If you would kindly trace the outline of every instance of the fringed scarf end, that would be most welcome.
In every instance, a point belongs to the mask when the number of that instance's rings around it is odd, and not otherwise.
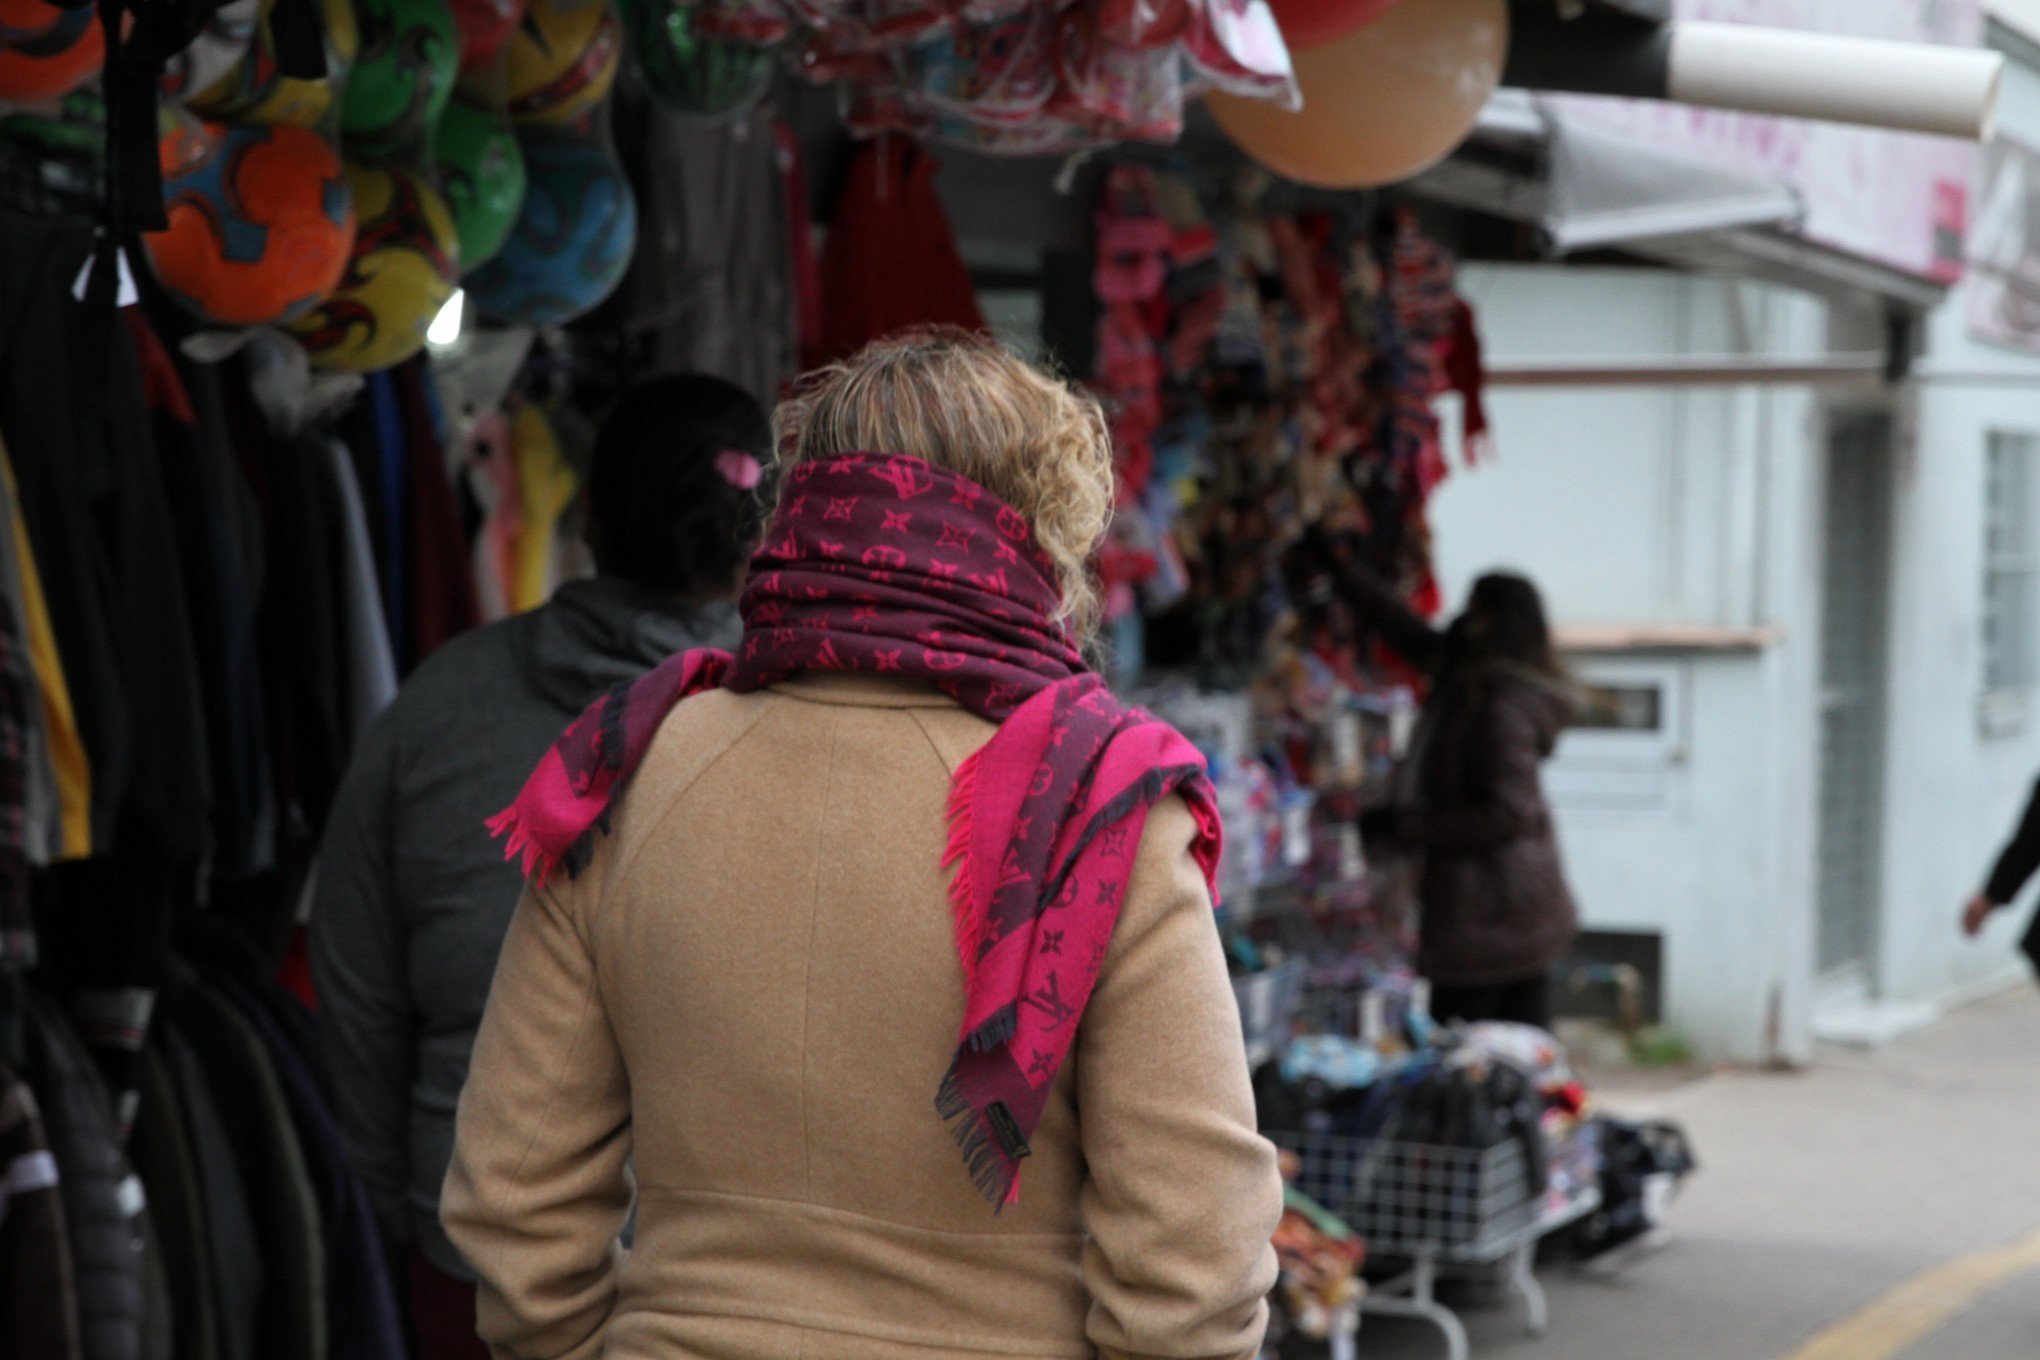
[[[990,1113],[972,1107],[962,1093],[953,1069],[939,1089],[936,1106],[964,1158],[971,1181],[997,1214],[1018,1199],[1018,1161],[1007,1153]]]
[[[506,861],[519,861],[522,874],[527,881],[542,883],[549,879],[557,865],[557,857],[547,852],[536,837],[530,833],[517,806],[513,805],[486,820],[485,825],[493,837],[504,842],[504,857]]]
[[[957,950],[967,978],[973,974],[988,925],[985,913],[979,909],[977,876],[971,853],[975,802],[982,747],[960,763],[951,778],[947,807],[948,837],[940,864],[953,870],[950,890]]]

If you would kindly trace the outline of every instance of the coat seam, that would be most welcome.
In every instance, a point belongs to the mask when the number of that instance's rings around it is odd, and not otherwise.
[[[623,882],[629,871],[695,786],[710,774],[754,733],[758,724],[773,705],[768,701],[758,705],[741,730],[727,745],[670,795],[665,803],[651,812],[644,828],[626,849],[612,870],[604,876],[597,901],[589,911],[572,913],[576,928],[592,957],[597,952],[594,937],[597,916],[607,920],[606,904],[617,885]]]
[[[942,749],[925,722],[917,712],[907,710],[930,749],[949,776],[953,778],[961,761],[952,762]]]
[[[711,1304],[693,1303],[676,1312],[681,1316],[723,1319],[785,1328],[819,1337],[847,1337],[896,1344],[939,1354],[961,1352],[992,1357],[1025,1357],[1029,1360],[1073,1360],[1096,1353],[1094,1347],[1048,1350],[1014,1349],[1002,1339],[996,1345],[972,1338],[948,1336],[936,1339],[923,1332],[813,1312],[796,1305],[778,1308],[724,1309]]]
[[[821,870],[828,834],[817,835],[811,873],[810,918],[808,937],[803,955],[802,1016],[799,1068],[800,1113],[803,1149],[804,1183],[808,1194],[813,1195],[813,1140],[811,1123],[809,1054],[811,1030],[814,950],[820,920]],[[833,786],[842,725],[840,716],[831,728],[829,752],[822,783],[824,813],[833,806]]]
[[[807,1201],[761,1194],[682,1188],[641,1182],[638,1188],[642,1197],[672,1201],[707,1200],[735,1206],[755,1206],[766,1212],[786,1211],[788,1217],[816,1217],[828,1221],[838,1220],[896,1230],[909,1235],[958,1240],[976,1245],[1051,1243],[1064,1244],[1081,1243],[1087,1235],[1081,1230],[1066,1232],[1038,1231],[1010,1231],[998,1228],[978,1230],[925,1227]]]

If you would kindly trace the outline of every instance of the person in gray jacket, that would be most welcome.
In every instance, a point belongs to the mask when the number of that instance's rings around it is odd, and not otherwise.
[[[771,440],[768,416],[743,390],[710,376],[676,375],[651,380],[625,395],[601,425],[587,476],[588,539],[599,574],[563,586],[546,606],[456,637],[421,665],[365,736],[344,780],[321,848],[310,927],[312,967],[321,1005],[321,1029],[347,1139],[388,1236],[408,1258],[418,1360],[486,1355],[474,1334],[472,1273],[439,1227],[439,1195],[453,1147],[455,1114],[499,951],[524,884],[483,823],[509,803],[560,731],[602,692],[683,649],[733,645],[741,632],[734,600],[759,527],[756,488]]]

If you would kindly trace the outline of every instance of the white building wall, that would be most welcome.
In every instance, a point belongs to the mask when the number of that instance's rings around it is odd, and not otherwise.
[[[1941,1001],[2022,971],[2013,947],[2023,914],[2004,913],[1980,945],[1959,940],[1953,921],[1963,899],[1978,886],[2040,770],[2040,723],[1996,735],[1985,733],[1978,704],[1983,692],[1983,623],[1985,452],[1992,428],[2040,431],[2040,365],[2001,354],[1976,356],[1952,307],[1936,319],[1933,352],[1935,367],[1976,362],[2028,369],[2036,386],[2025,391],[1926,381],[1918,396],[1916,437],[1901,452],[1896,498],[1886,813],[1884,930],[1879,969],[1880,994],[1895,1000]]]
[[[2020,729],[1987,734],[1982,720],[1986,449],[1992,429],[2040,432],[2040,357],[1975,341],[1968,332],[1966,300],[1958,293],[1931,318],[1927,354],[1914,395],[1914,417],[1901,443],[1896,496],[1884,924],[1878,979],[1882,995],[1895,1000],[1941,1002],[2019,977],[2025,970],[2013,948],[2026,913],[2002,913],[1982,942],[1962,942],[1950,923],[1963,898],[1978,885],[2040,771],[2040,704]],[[2015,62],[2007,71],[1998,115],[2001,134],[2031,145],[2040,144],[2040,74]]]
[[[1960,294],[1936,312],[1915,401],[1916,416],[1899,465],[1894,561],[1890,758],[1887,803],[1885,938],[1878,975],[1884,995],[1901,1000],[1943,1001],[2024,973],[2013,948],[2027,912],[2003,913],[1980,943],[1959,942],[1950,924],[1951,914],[1980,881],[2040,772],[2040,701],[2014,730],[1987,732],[1981,719],[1986,448],[1992,430],[2040,432],[2040,356],[1972,340]],[[2040,74],[2016,63],[2008,69],[1998,116],[2002,134],[2030,145],[2040,145]]]
[[[1960,939],[1954,913],[1986,868],[2040,770],[2040,695],[2017,731],[1988,732],[1981,720],[1986,446],[1992,429],[2040,431],[2040,359],[1971,341],[1959,293],[1930,317],[1921,377],[1896,393],[1823,393],[1791,388],[1506,388],[1489,398],[1501,458],[1447,482],[1433,509],[1439,562],[1449,599],[1460,600],[1476,574],[1497,567],[1521,569],[1542,584],[1559,625],[1699,626],[1764,631],[1771,641],[1748,649],[1578,656],[1585,675],[1641,671],[1669,678],[1681,700],[1680,728],[1654,794],[1625,809],[1567,797],[1580,743],[1569,738],[1551,772],[1562,837],[1588,926],[1659,931],[1665,940],[1668,1020],[1710,1058],[1805,1060],[1822,991],[1814,974],[1822,515],[1826,412],[1878,401],[1897,411],[1889,621],[1882,895],[1870,986],[1877,1001],[1942,1005],[2018,978],[2024,969],[2011,949],[2026,913],[2007,913],[1981,943]],[[1735,353],[1814,354],[1829,345],[1829,307],[1792,291],[1648,270],[1469,265],[1461,274],[1494,361]],[[2009,133],[2040,145],[2040,76],[2014,69],[2003,116]]]

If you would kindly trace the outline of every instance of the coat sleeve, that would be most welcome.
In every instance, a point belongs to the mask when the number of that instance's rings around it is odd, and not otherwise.
[[[1997,860],[1985,888],[1985,894],[1991,902],[2002,906],[2011,902],[2040,865],[2040,783],[2035,788],[2012,838],[2004,847]]]
[[[398,1239],[408,1238],[409,1116],[417,1026],[408,974],[406,931],[393,873],[396,774],[399,743],[393,718],[387,716],[368,733],[339,790],[322,843],[309,926],[309,953],[321,1009],[319,1029],[324,1055],[336,1089],[335,1107],[355,1164],[367,1184],[383,1231]]]
[[[1484,795],[1459,806],[1422,809],[1412,820],[1412,838],[1425,849],[1454,854],[1478,853],[1545,830],[1552,820],[1542,789],[1540,770],[1548,751],[1548,738],[1532,707],[1502,695],[1488,701],[1475,736],[1486,747],[1488,775]]]
[[[1151,814],[1110,951],[1082,1023],[1077,1052],[1078,1105],[1088,1176],[1081,1203],[1088,1236],[1083,1269],[1092,1301],[1087,1332],[1102,1358],[1165,1356],[1183,1360],[1243,1360],[1256,1354],[1266,1327],[1266,1297],[1277,1279],[1271,1238],[1282,1213],[1283,1190],[1273,1147],[1259,1135],[1240,1025],[1206,885],[1189,852],[1193,825],[1185,805],[1172,797]]]
[[[519,903],[502,952],[459,1109],[455,1150],[441,1201],[445,1231],[477,1274],[479,1332],[499,1360],[592,1360],[600,1355],[624,1254],[620,1239],[633,1201],[628,1081],[577,908],[599,892],[598,875],[586,873],[556,891],[530,887]]]

